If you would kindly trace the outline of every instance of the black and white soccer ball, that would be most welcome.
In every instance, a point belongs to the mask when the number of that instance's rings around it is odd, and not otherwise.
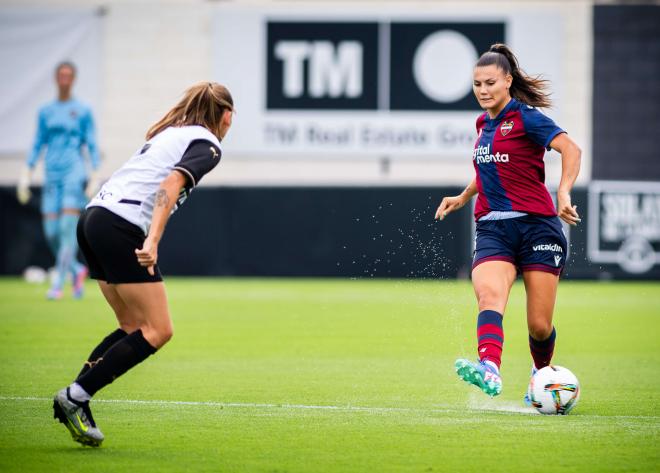
[[[568,369],[560,366],[550,365],[539,370],[531,379],[528,388],[528,395],[532,405],[542,414],[551,415],[565,415],[575,408],[580,396],[580,387],[577,377]]]

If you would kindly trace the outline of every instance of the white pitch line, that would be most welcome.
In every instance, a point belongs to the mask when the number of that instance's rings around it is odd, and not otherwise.
[[[439,408],[382,407],[374,406],[353,406],[286,404],[262,403],[239,403],[207,401],[144,400],[118,399],[95,399],[94,403],[119,404],[131,404],[165,406],[190,406],[232,408],[264,409],[301,410],[326,410],[356,412],[389,413],[395,412],[408,413],[456,413],[475,412],[517,415],[529,415],[538,416],[538,413],[521,408],[515,410],[507,406],[479,407],[451,408],[447,407]],[[586,414],[570,417],[613,419],[660,420],[660,416],[606,415]],[[43,402],[52,401],[52,398],[27,396],[0,396],[0,401],[30,401]]]
[[[439,413],[462,412],[462,409],[442,408],[431,408],[427,409],[419,408],[395,407],[378,407],[356,406],[314,405],[292,404],[256,403],[241,403],[206,401],[184,401],[162,400],[142,400],[120,399],[95,399],[94,403],[123,404],[133,404],[167,406],[169,405],[178,406],[194,406],[209,407],[232,408],[251,408],[274,409],[305,410],[324,410],[347,411],[378,412],[434,412]],[[41,402],[52,401],[52,398],[24,396],[0,396],[0,401],[36,401]]]

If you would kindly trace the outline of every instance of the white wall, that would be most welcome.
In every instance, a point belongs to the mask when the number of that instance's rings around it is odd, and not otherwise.
[[[107,176],[132,154],[142,142],[146,129],[172,105],[187,86],[197,81],[212,78],[212,47],[240,48],[240,37],[234,44],[212,45],[212,23],[214,10],[226,2],[209,2],[198,0],[184,0],[164,2],[146,1],[110,0],[103,3],[105,10],[103,25],[101,106],[96,112],[100,125],[99,136],[103,156],[102,175]],[[312,161],[301,159],[267,159],[257,156],[232,157],[231,142],[228,138],[221,166],[203,180],[205,185],[326,185],[330,184],[417,185],[466,184],[472,176],[472,164],[469,156],[459,159],[398,159],[393,156],[386,167],[377,159],[341,159],[319,158]],[[584,183],[590,177],[592,28],[591,23],[592,1],[500,1],[497,8],[532,11],[540,5],[562,16],[563,22],[562,74],[552,85],[562,97],[561,124],[583,149],[583,169],[579,181]],[[477,12],[486,7],[492,8],[492,2],[404,2],[411,9],[419,8],[421,15],[428,4],[447,6],[448,10],[462,9]],[[0,156],[0,182],[14,182],[23,157],[19,156]],[[560,171],[559,160],[548,156],[548,185],[557,185]],[[83,0],[34,2],[29,5],[91,5]],[[542,34],[543,26],[542,22],[529,26],[537,34]],[[262,2],[266,4],[291,8],[291,4],[280,2]],[[26,1],[5,1],[1,4],[26,5]],[[351,2],[341,2],[341,9],[351,9]],[[235,121],[241,121],[239,104]],[[524,68],[526,58],[520,58]]]

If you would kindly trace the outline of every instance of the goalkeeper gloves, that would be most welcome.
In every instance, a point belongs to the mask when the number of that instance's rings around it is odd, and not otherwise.
[[[18,182],[16,192],[17,198],[20,204],[24,205],[27,204],[31,197],[30,185],[31,175],[31,169],[27,166],[22,169]]]

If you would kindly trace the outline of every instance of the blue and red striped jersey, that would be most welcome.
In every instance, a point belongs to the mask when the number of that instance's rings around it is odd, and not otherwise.
[[[475,208],[475,216],[477,220],[492,211],[516,211],[545,216],[552,216],[557,214],[556,210],[545,184],[544,154],[552,140],[559,134],[564,132],[554,121],[536,109],[512,98],[496,118],[491,119],[486,112],[478,118],[476,125],[478,135],[473,153],[473,164],[475,168],[478,196]]]

